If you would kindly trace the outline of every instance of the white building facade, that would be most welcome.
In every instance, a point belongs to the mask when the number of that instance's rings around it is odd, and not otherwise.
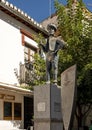
[[[32,125],[30,120],[32,119],[33,113],[33,93],[32,91],[20,88],[20,77],[24,72],[20,74],[20,64],[25,65],[25,62],[30,63],[31,63],[33,59],[33,55],[38,51],[38,44],[34,41],[33,36],[33,35],[37,35],[36,36],[40,33],[42,33],[45,37],[48,33],[43,29],[41,25],[40,25],[25,13],[16,7],[4,0],[1,0],[0,3],[0,130],[12,130],[27,129],[28,125]],[[26,81],[22,82],[23,83]]]

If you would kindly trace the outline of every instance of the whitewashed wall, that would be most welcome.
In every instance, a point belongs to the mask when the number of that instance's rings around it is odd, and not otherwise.
[[[14,73],[14,68],[19,68],[19,63],[22,62],[23,62],[24,53],[23,52],[23,46],[21,44],[21,36],[20,31],[16,28],[5,22],[1,20],[0,21],[0,82],[3,82],[11,84],[17,84],[18,82],[16,77]]]
[[[15,85],[17,84],[18,86],[18,81],[14,73],[14,69],[17,68],[19,72],[19,66],[20,62],[24,63],[24,46],[22,46],[21,42],[22,42],[20,30],[21,28],[32,33],[36,33],[34,31],[27,27],[25,25],[13,18],[1,11],[0,12],[0,82],[8,83],[11,84]],[[37,43],[27,37],[25,37],[25,41],[26,41],[30,44],[31,44],[35,47],[37,47]]]

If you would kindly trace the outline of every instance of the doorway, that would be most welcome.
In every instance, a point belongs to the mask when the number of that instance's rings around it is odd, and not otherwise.
[[[33,116],[33,97],[29,98],[31,97],[24,97],[24,129],[26,129],[30,126],[33,126],[33,120],[32,122]]]

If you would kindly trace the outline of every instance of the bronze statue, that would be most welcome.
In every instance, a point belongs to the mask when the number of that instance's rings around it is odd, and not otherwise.
[[[52,70],[53,78],[53,83],[57,84],[57,80],[58,66],[58,61],[59,57],[58,53],[59,49],[63,49],[65,45],[64,42],[55,37],[54,35],[57,29],[57,27],[53,24],[48,24],[47,28],[49,35],[48,40],[47,38],[47,43],[45,45],[41,44],[40,44],[42,48],[46,55],[46,83],[50,83],[50,79],[51,73]]]

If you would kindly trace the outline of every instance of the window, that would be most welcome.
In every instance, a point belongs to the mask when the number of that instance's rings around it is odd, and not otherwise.
[[[14,103],[14,120],[21,120],[21,104],[19,103]]]
[[[21,120],[22,114],[22,112],[21,103],[5,102],[4,103],[4,120]]]
[[[21,34],[22,38],[21,36],[22,40],[21,39],[22,43],[23,47],[24,45],[24,57],[25,63],[32,63],[34,59],[33,57],[36,52],[37,54],[38,49],[38,45],[37,47],[38,43],[35,42],[34,37],[34,36],[30,34],[31,33],[23,29],[20,30],[20,31],[22,35]]]
[[[7,119],[11,120],[12,118],[12,103],[10,102],[4,102],[4,119],[9,120]]]
[[[25,62],[30,62],[28,63],[33,62],[34,58],[33,57],[36,52],[36,50],[30,49],[30,47],[25,46],[24,49],[24,56]]]

